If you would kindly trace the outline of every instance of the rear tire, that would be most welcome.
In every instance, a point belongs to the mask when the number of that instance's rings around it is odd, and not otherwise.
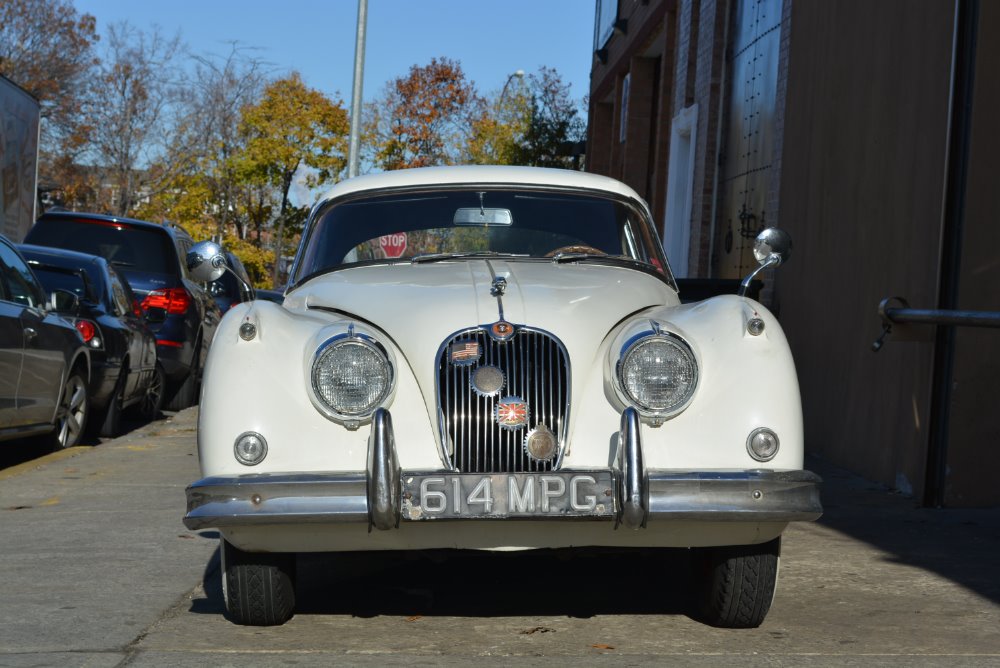
[[[192,365],[188,374],[174,393],[166,409],[172,411],[179,411],[196,404],[198,399],[200,371],[198,367],[200,356],[200,341],[195,350],[192,359]]]
[[[702,620],[713,626],[724,628],[756,628],[762,623],[769,610],[776,587],[780,550],[780,537],[764,544],[715,547],[698,549],[695,554],[695,564],[698,588],[698,602]]]
[[[151,421],[157,418],[163,406],[166,387],[166,379],[165,374],[161,366],[158,363],[154,368],[153,374],[142,398],[138,403],[135,408],[136,413],[145,421]]]
[[[222,561],[223,592],[227,614],[230,620],[240,625],[265,626],[281,625],[293,616],[295,603],[295,555],[288,553],[246,553],[221,538],[220,545]]]
[[[127,377],[128,369],[123,366],[113,392],[105,409],[99,430],[99,436],[106,438],[115,438],[120,434],[121,418],[123,407],[125,384]]]
[[[90,411],[89,397],[87,393],[87,384],[79,369],[74,369],[69,375],[62,390],[56,414],[55,430],[50,437],[52,448],[57,451],[78,445],[83,437]]]

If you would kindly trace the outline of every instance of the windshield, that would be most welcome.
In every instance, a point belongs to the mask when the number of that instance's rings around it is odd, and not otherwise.
[[[313,274],[370,262],[419,262],[467,256],[497,255],[569,261],[584,258],[604,258],[643,264],[672,282],[661,247],[643,211],[624,201],[586,193],[504,188],[471,187],[467,189],[384,194],[338,202],[318,212],[306,235],[293,279],[296,283]]]

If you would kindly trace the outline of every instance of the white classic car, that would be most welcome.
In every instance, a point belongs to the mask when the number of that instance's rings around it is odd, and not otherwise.
[[[780,537],[789,522],[820,517],[819,477],[803,468],[802,416],[795,368],[783,332],[768,309],[744,296],[726,295],[682,305],[646,205],[632,189],[610,178],[565,170],[504,167],[419,168],[356,178],[337,184],[310,214],[282,304],[259,300],[234,306],[220,324],[205,370],[197,437],[203,478],[187,488],[186,527],[220,529],[226,609],[233,622],[257,625],[281,624],[294,613],[296,552],[452,549],[492,550],[608,546],[636,548],[694,548],[702,619],[720,627],[757,627],[769,609],[777,578]],[[225,270],[219,247],[201,243],[187,257],[193,275],[210,281]],[[781,231],[765,230],[756,246],[763,267],[781,263],[791,245]]]

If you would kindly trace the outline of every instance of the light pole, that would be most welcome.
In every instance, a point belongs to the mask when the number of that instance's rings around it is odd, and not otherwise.
[[[498,107],[502,108],[502,104],[508,88],[511,82],[515,77],[523,79],[524,75],[524,70],[519,69],[509,75],[503,87],[500,95],[498,99]]]
[[[358,0],[358,9],[356,47],[354,65],[348,163],[348,179],[357,176],[359,161],[359,145],[365,48],[367,13],[367,0]]]

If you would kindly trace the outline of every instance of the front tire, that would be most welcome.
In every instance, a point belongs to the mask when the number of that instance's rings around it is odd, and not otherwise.
[[[762,623],[769,610],[777,583],[780,549],[780,537],[759,545],[744,545],[701,548],[695,552],[695,566],[697,570],[698,604],[703,621],[713,626],[724,628],[756,628]]]
[[[220,543],[222,563],[223,593],[227,614],[231,621],[240,625],[263,626],[281,625],[293,616],[295,603],[295,555],[286,553],[246,553],[221,538]]]

